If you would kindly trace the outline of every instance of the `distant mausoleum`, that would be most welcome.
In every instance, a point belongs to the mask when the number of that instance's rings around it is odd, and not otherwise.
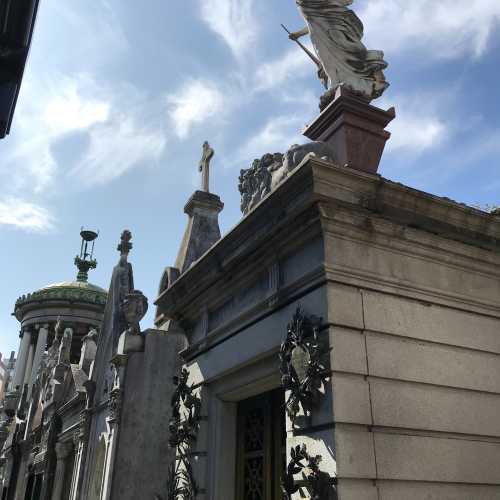
[[[73,461],[77,444],[75,440],[75,427],[84,408],[86,391],[85,386],[95,354],[98,334],[107,297],[107,291],[88,282],[88,271],[97,265],[85,247],[98,235],[89,231],[82,231],[82,254],[74,260],[79,270],[76,281],[53,284],[19,298],[16,303],[14,313],[21,325],[19,349],[15,372],[5,399],[3,411],[6,428],[10,431],[4,445],[1,458],[2,468],[2,500],[17,499],[68,498],[72,468],[66,464]],[[53,491],[59,491],[60,496],[54,496]]]

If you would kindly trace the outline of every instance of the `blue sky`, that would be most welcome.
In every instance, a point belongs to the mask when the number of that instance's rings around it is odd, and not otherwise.
[[[182,207],[199,183],[197,167],[204,139],[216,149],[210,187],[226,202],[220,223],[224,233],[239,221],[238,171],[266,152],[285,151],[292,144],[302,141],[299,130],[317,114],[317,100],[322,90],[311,62],[283,33],[280,22],[295,30],[304,26],[293,0],[149,0],[142,2],[115,0],[42,0],[34,38],[10,137],[0,142],[0,229],[2,286],[0,292],[0,352],[17,349],[19,325],[11,315],[16,297],[55,282],[73,279],[77,275],[72,261],[79,249],[79,230],[82,225],[101,231],[95,248],[99,266],[91,275],[91,281],[106,288],[118,256],[115,249],[123,228],[132,230],[134,246],[131,256],[137,285],[153,303],[163,268],[173,264],[186,222]],[[499,90],[500,2],[488,0],[357,0],[353,6],[365,25],[367,48],[384,50],[390,66],[386,73],[392,87],[375,104],[384,107],[395,106],[398,114],[379,172],[386,177],[429,192],[470,204],[500,204],[500,94]],[[152,314],[148,315],[142,327],[152,326]]]

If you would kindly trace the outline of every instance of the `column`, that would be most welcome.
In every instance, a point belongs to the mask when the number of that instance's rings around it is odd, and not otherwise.
[[[38,374],[38,370],[42,360],[43,355],[45,351],[47,343],[48,331],[48,325],[44,325],[39,329],[38,334],[38,338],[34,356],[33,364],[31,374],[29,394],[31,394],[31,388],[35,381]]]
[[[29,346],[27,359],[23,385],[29,384],[31,380],[31,375],[33,362],[34,352],[34,345],[32,341]]]
[[[65,477],[66,471],[67,460],[73,450],[73,444],[70,440],[66,442],[60,442],[56,443],[55,448],[57,461],[55,474],[54,479],[52,495],[51,500],[61,500],[63,491]]]
[[[16,365],[15,372],[12,385],[12,390],[16,390],[16,387],[19,387],[19,391],[21,391],[24,380],[27,358],[28,356],[29,347],[31,343],[31,333],[28,329],[24,329],[22,336],[18,353],[18,359]]]

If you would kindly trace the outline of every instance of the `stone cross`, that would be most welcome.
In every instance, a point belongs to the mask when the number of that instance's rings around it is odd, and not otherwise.
[[[203,145],[203,152],[202,157],[199,164],[199,170],[202,174],[202,191],[209,192],[209,177],[210,163],[215,153],[213,149],[212,149],[206,140]]]

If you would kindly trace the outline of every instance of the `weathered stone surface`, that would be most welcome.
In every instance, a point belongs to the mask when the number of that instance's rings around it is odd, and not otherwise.
[[[332,326],[329,330],[331,353],[331,368],[333,371],[348,372],[362,374],[367,374],[367,359],[365,341],[365,337],[362,331],[354,329]]]
[[[379,500],[421,500],[425,497],[425,500],[496,500],[500,497],[500,486],[474,485],[464,485],[417,482],[407,482],[399,481],[395,482],[385,481],[377,481],[377,487],[380,494]],[[342,496],[339,500],[344,500]]]
[[[328,292],[328,320],[330,323],[344,327],[349,327],[361,330],[365,329],[364,328],[363,307],[361,294],[359,289],[343,285],[336,283],[328,284],[327,294]]]
[[[335,446],[337,462],[337,474],[339,478],[356,478],[361,479],[366,478],[370,478],[374,479],[377,475],[376,470],[373,434],[362,428],[338,425],[335,430]]]
[[[500,336],[498,335],[500,320],[495,318],[411,300],[401,297],[364,291],[364,315],[367,329],[417,339],[426,340],[459,347],[463,347],[500,354]],[[487,282],[490,278],[484,277],[483,283]],[[475,279],[479,279],[479,275]]]
[[[466,434],[480,436],[493,436],[500,437],[500,422],[496,416],[500,413],[500,395],[451,388],[431,386],[409,382],[375,379],[370,379],[369,383],[373,411],[374,425],[378,426],[395,427]]]
[[[182,274],[220,239],[221,235],[218,220],[218,215],[223,208],[223,204],[218,196],[207,192],[200,191],[196,191],[192,196],[186,205],[184,211],[189,217],[187,226],[176,261],[175,266]]]
[[[333,410],[335,422],[370,425],[372,424],[372,419],[371,415],[369,386],[364,376],[349,374],[334,373],[332,380],[333,402]]]
[[[496,442],[463,440],[450,437],[415,436],[379,433],[374,433],[377,461],[378,477],[382,479],[417,481],[430,481],[450,483],[500,484],[500,471],[498,467],[500,460],[500,443]]]
[[[127,365],[127,382],[124,393],[120,431],[120,441],[117,450],[112,499],[129,500],[140,498],[153,498],[157,494],[162,498],[164,493],[166,472],[175,452],[168,446],[169,426],[169,418],[171,413],[170,400],[174,390],[173,377],[178,374],[181,364],[178,354],[185,346],[185,339],[182,335],[154,330],[148,330],[143,333],[145,337],[144,352],[130,353]]]
[[[367,332],[366,336],[370,374],[379,377],[411,381],[497,393],[500,394],[500,365],[497,354],[439,344],[389,335]]]
[[[377,487],[373,481],[369,480],[356,480],[343,478],[339,480],[338,487],[338,500],[380,500],[378,494]],[[397,500],[401,500],[402,497]]]

